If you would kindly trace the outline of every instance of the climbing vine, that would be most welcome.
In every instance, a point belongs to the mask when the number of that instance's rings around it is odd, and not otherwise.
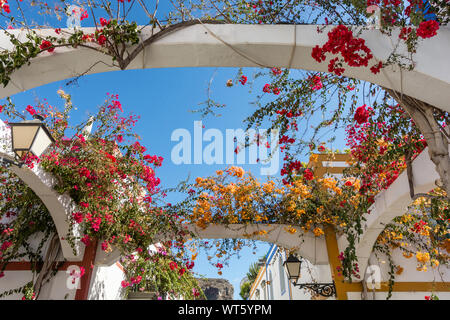
[[[160,180],[156,176],[155,171],[162,163],[164,158],[146,153],[148,149],[139,143],[139,136],[133,131],[139,117],[132,114],[123,116],[123,109],[117,95],[108,95],[104,103],[92,117],[78,125],[69,124],[69,118],[74,108],[70,96],[61,90],[57,92],[65,102],[63,110],[44,102],[34,106],[29,105],[26,109],[30,115],[38,114],[44,117],[44,121],[56,142],[39,158],[33,156],[22,159],[29,168],[38,165],[58,179],[54,189],[61,194],[69,194],[78,209],[73,211],[69,221],[72,229],[76,226],[81,227],[81,234],[79,238],[69,235],[59,235],[73,245],[75,241],[80,241],[87,247],[99,243],[103,251],[108,252],[118,249],[123,256],[133,255],[138,259],[148,260],[155,256],[148,249],[153,243],[163,242],[166,247],[175,250],[177,254],[168,254],[161,261],[172,260],[180,265],[185,264],[191,267],[183,269],[187,274],[194,264],[183,252],[185,237],[190,234],[184,230],[180,221],[179,212],[183,210],[182,204],[173,207],[164,202],[165,192],[159,188]],[[56,233],[52,218],[46,208],[33,192],[26,186],[7,168],[2,167],[2,181],[0,193],[2,197],[0,233],[2,277],[8,263],[27,257],[31,262],[34,274],[39,271],[39,264],[43,264],[42,249],[51,235]],[[164,283],[164,279],[158,281],[158,286],[164,286],[164,292],[187,295],[194,297],[187,287],[194,283],[187,275],[180,278],[171,278],[170,283]],[[167,273],[166,263],[156,264],[142,264],[137,270],[131,262],[126,264],[131,268],[125,274],[136,279],[141,272],[141,279],[153,282],[152,278],[145,278],[146,268],[151,266],[151,272]],[[3,114],[17,115],[12,103],[3,106]],[[37,250],[29,246],[35,236],[39,236]],[[91,132],[85,128],[90,126],[94,126]],[[33,283],[26,288],[33,288]],[[133,285],[140,284],[134,280]]]

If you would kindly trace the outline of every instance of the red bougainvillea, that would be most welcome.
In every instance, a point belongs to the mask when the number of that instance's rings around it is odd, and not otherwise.
[[[433,37],[437,35],[437,31],[439,28],[439,24],[437,21],[433,20],[427,20],[429,21],[424,21],[419,24],[419,27],[416,32],[418,36],[425,39],[425,38],[429,38]]]
[[[339,25],[331,30],[328,34],[328,41],[322,46],[316,45],[312,51],[312,57],[318,62],[322,62],[326,60],[326,53],[339,54],[343,59],[335,58],[331,60],[327,70],[341,76],[345,70],[342,66],[344,61],[349,66],[353,67],[368,66],[369,61],[373,58],[371,51],[365,44],[365,40],[360,38],[355,38],[352,31],[347,27],[343,25]]]

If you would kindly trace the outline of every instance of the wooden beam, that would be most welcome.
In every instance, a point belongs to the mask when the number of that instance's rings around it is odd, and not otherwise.
[[[324,228],[325,233],[325,237],[328,257],[329,260],[332,277],[335,283],[336,291],[336,300],[347,300],[347,290],[344,281],[344,277],[337,270],[338,266],[342,267],[338,257],[339,255],[339,250],[335,232],[333,226],[328,225]]]
[[[85,269],[85,274],[81,277],[80,282],[80,288],[76,290],[75,300],[87,300],[94,266],[95,259],[97,248],[97,241],[93,241],[89,246],[85,248],[84,256],[83,258],[82,265]]]
[[[427,292],[431,291],[442,292],[450,292],[450,282],[394,282],[393,288],[392,292]],[[354,283],[344,283],[343,286],[346,292],[362,292],[363,288],[361,282],[356,282]],[[389,291],[389,286],[388,282],[380,282],[380,289],[375,289],[376,292],[385,292]]]
[[[22,261],[24,262],[9,262],[5,267],[4,271],[31,271],[32,267],[31,263],[27,261]],[[61,260],[60,264],[62,262],[62,264],[58,266],[57,262],[52,266],[52,270],[55,270],[57,268],[58,271],[63,271],[67,270],[69,266],[75,265],[78,266],[82,266],[82,262],[73,262],[67,261],[63,262]],[[41,263],[37,265],[38,269],[42,268],[42,263]],[[0,269],[2,268],[1,266]]]

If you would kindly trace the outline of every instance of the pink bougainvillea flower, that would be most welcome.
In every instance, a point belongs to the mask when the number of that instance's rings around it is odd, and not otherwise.
[[[36,114],[37,113],[35,109],[30,105],[29,104],[26,108],[26,111],[30,113],[31,116],[32,114],[32,116]]]
[[[106,19],[101,17],[100,19],[100,23],[102,27],[103,27],[109,24],[111,20],[106,20]]]
[[[109,247],[109,244],[105,241],[103,241],[101,245],[102,252],[103,251],[107,251]]]
[[[89,204],[85,202],[80,202],[80,206],[85,207],[83,208],[88,208],[89,206]]]
[[[89,235],[85,235],[81,240],[85,245],[85,246],[89,246],[90,244],[90,239]]]
[[[314,76],[312,79],[314,86],[312,86],[312,90],[314,91],[319,90],[324,87],[323,86],[321,79],[321,77],[319,76]]]
[[[82,222],[84,217],[82,213],[80,212],[74,212],[76,213],[72,213],[72,216],[76,223],[78,223],[78,224]]]
[[[107,40],[106,36],[105,36],[102,34],[98,36],[97,41],[99,45],[103,45],[105,44]]]

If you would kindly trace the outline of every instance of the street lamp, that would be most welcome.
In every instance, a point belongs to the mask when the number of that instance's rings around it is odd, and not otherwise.
[[[334,282],[330,283],[297,283],[299,278],[301,277],[301,265],[302,261],[295,256],[290,254],[287,260],[283,264],[288,275],[289,282],[290,280],[294,286],[298,286],[300,288],[305,288],[309,289],[313,291],[317,294],[327,297],[336,296],[336,290]]]
[[[283,264],[286,270],[288,275],[288,279],[296,283],[301,276],[301,261],[295,256],[291,254],[290,254],[288,258]]]
[[[5,162],[20,166],[23,164],[20,160],[29,155],[30,153],[38,157],[55,141],[43,122],[43,118],[38,115],[33,115],[34,120],[28,120],[17,123],[9,123],[11,130],[12,149],[18,162],[15,162],[8,159],[1,159]]]

